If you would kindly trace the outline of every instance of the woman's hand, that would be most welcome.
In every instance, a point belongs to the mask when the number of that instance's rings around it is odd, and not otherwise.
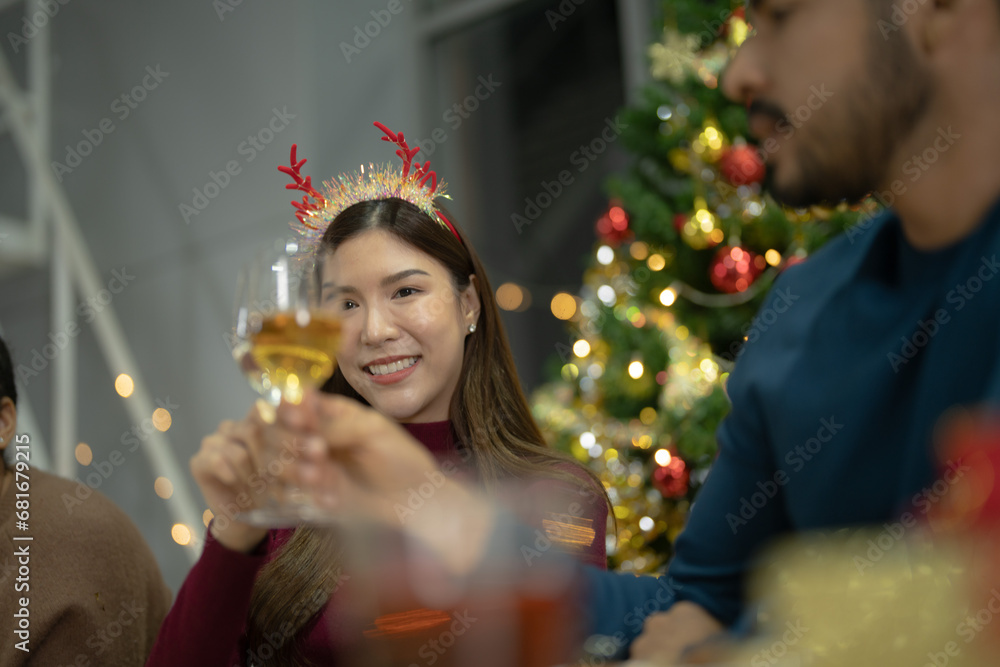
[[[261,420],[253,408],[245,419],[239,422],[223,421],[216,431],[203,439],[200,449],[190,461],[191,472],[215,518],[211,527],[212,534],[219,543],[231,550],[248,553],[267,535],[267,529],[249,525],[237,520],[238,513],[259,507],[267,500],[268,483],[273,483],[259,464],[258,452],[261,446]]]

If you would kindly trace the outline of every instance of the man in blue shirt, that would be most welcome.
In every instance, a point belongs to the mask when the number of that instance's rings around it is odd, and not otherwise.
[[[758,315],[758,338],[747,344],[727,384],[733,409],[718,431],[719,455],[693,509],[666,577],[658,579],[586,570],[591,629],[632,648],[632,656],[675,658],[683,648],[734,624],[745,610],[744,581],[752,555],[782,533],[857,524],[883,524],[907,512],[912,518],[925,514],[962,470],[950,469],[936,485],[932,435],[939,420],[951,407],[1000,401],[1000,2],[993,0],[751,0],[748,18],[754,29],[726,71],[722,86],[729,97],[747,103],[751,130],[767,155],[771,193],[793,207],[858,199],[872,192],[892,209],[847,231],[804,263],[784,271]],[[325,447],[358,454],[368,483],[387,493],[419,484],[429,464],[400,431],[359,407],[325,397],[317,401]],[[439,489],[439,503],[464,508],[468,522],[460,543],[427,527],[407,525],[461,569],[476,562],[495,518],[462,488]],[[339,476],[341,502],[362,490],[343,481],[361,471]],[[302,409],[285,412],[286,427],[304,428]],[[811,111],[806,122],[787,122],[804,105]]]

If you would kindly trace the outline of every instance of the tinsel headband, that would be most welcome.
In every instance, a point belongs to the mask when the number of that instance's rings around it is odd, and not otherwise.
[[[330,224],[342,211],[359,202],[396,197],[411,203],[451,232],[461,242],[458,232],[443,213],[434,204],[435,197],[446,197],[444,181],[439,182],[428,160],[422,164],[413,160],[420,147],[409,147],[402,133],[394,133],[381,123],[375,121],[374,125],[384,133],[382,139],[398,146],[396,153],[404,162],[401,172],[388,164],[370,165],[367,172],[363,165],[359,172],[339,174],[335,179],[323,183],[325,194],[315,189],[309,176],[303,177],[301,171],[306,159],[297,160],[297,144],[291,147],[290,166],[279,166],[278,170],[292,178],[293,183],[285,185],[286,189],[299,190],[305,193],[301,201],[292,201],[298,223],[291,224],[306,240],[307,247],[314,249]]]

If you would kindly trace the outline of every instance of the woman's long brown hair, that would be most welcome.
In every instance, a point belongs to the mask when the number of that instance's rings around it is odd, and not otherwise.
[[[320,259],[336,251],[344,242],[369,230],[382,230],[430,256],[447,268],[457,291],[467,288],[472,274],[482,308],[475,333],[466,337],[463,364],[459,382],[451,402],[449,414],[459,445],[470,453],[472,467],[484,489],[491,492],[506,479],[557,478],[581,487],[581,491],[593,495],[594,488],[607,498],[597,477],[570,457],[549,448],[531,413],[516,372],[516,368],[488,278],[472,246],[405,200],[393,198],[361,202],[341,212],[325,231],[318,251]],[[292,623],[290,634],[297,635],[308,621],[325,606],[339,579],[335,535],[312,528],[299,527],[279,555],[262,569],[254,586],[248,621],[249,649],[256,655],[262,655],[258,647],[271,643],[275,656],[262,664],[283,666],[304,664],[296,646],[298,637],[284,635],[278,630],[284,623]],[[323,388],[326,392],[345,395],[366,402],[348,383],[338,368]],[[563,470],[567,462],[577,466],[593,479],[593,489],[585,489],[583,480]],[[279,648],[266,639],[278,635],[288,637]]]

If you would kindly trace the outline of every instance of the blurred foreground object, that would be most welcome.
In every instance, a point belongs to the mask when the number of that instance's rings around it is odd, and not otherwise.
[[[997,481],[1000,470],[1000,418],[994,413],[960,412],[946,420],[939,436],[939,470],[960,469],[929,514],[926,525],[904,519],[864,530],[845,529],[829,535],[802,536],[777,547],[765,558],[767,563],[751,584],[751,597],[760,601],[757,621],[762,636],[739,650],[736,662],[753,666],[818,665],[842,667],[985,667],[1000,664],[1000,623],[992,623],[1000,614],[1000,486]]]

